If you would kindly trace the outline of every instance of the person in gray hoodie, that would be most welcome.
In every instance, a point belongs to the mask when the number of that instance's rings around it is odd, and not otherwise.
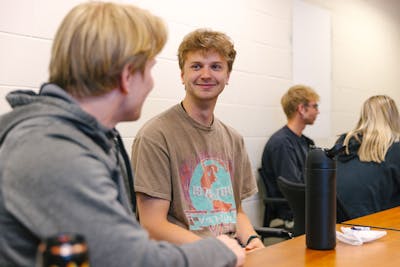
[[[161,19],[135,6],[100,2],[89,2],[77,6],[70,11],[61,23],[54,40],[49,71],[49,82],[43,85],[38,94],[32,91],[14,91],[6,96],[13,110],[0,117],[0,266],[35,266],[37,249],[42,239],[64,232],[81,233],[88,243],[91,266],[99,267],[124,266],[228,266],[241,266],[244,261],[244,251],[235,240],[225,236],[205,239],[181,246],[151,240],[135,218],[134,209],[133,177],[128,157],[119,134],[115,128],[118,122],[138,120],[142,105],[153,86],[151,72],[156,56],[165,44],[167,36],[165,27]]]

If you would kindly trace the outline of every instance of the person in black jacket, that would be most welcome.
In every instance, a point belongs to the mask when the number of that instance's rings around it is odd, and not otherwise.
[[[307,125],[312,125],[316,119],[319,113],[318,106],[319,96],[311,87],[303,85],[294,85],[284,94],[281,100],[281,104],[287,117],[287,124],[272,135],[265,146],[262,157],[262,165],[261,170],[265,185],[268,197],[283,198],[282,194],[279,189],[276,180],[280,175],[291,181],[299,183],[304,183],[304,168],[307,152],[314,147],[314,141],[302,134]],[[268,216],[271,220],[264,219],[264,224],[273,227],[279,227],[284,224],[286,228],[293,228],[293,214],[289,207],[286,203],[273,203],[270,209],[267,207]]]
[[[340,136],[337,142],[346,146],[346,151],[337,157],[337,193],[343,204],[350,218],[354,218],[366,215],[400,205],[400,118],[398,110],[394,100],[387,96],[383,95],[377,95],[371,97],[365,101],[362,108],[359,120],[355,128],[346,134]]]

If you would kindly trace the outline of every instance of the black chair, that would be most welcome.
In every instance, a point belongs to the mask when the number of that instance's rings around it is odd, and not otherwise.
[[[278,228],[264,227],[260,227],[254,226],[253,225],[254,229],[261,238],[262,242],[266,238],[272,237],[276,237],[286,239],[290,239],[294,237],[292,232],[288,231],[285,229]]]
[[[302,183],[296,183],[292,182],[281,176],[277,180],[278,186],[285,197],[288,201],[290,206],[293,211],[294,217],[294,224],[293,235],[297,236],[305,233],[305,190],[306,186]],[[348,220],[350,218],[343,204],[340,199],[336,196],[336,209],[337,207],[336,222],[339,223]]]
[[[270,183],[265,176],[264,172],[261,167],[260,169],[259,167],[258,172],[262,181],[264,185],[265,192],[263,195],[263,202],[265,207],[263,225],[265,226],[269,226],[272,219],[276,218],[277,217],[276,210],[276,206],[284,203],[288,205],[288,202],[286,198],[282,197],[271,197],[272,193],[270,191],[271,186]]]
[[[297,236],[301,235],[305,233],[305,183],[296,183],[292,182],[281,176],[277,177],[277,183],[279,188],[284,196],[288,200],[289,205],[293,212],[293,218],[294,222],[293,235]]]

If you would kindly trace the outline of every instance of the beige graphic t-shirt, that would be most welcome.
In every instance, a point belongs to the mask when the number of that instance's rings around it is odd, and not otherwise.
[[[201,236],[216,236],[222,234],[231,234],[236,232],[236,220],[237,208],[242,199],[246,198],[257,192],[257,187],[242,137],[234,130],[215,118],[211,127],[201,125],[187,115],[182,106],[178,104],[146,123],[136,136],[133,146],[132,157],[136,192],[141,192],[151,196],[171,201],[168,217],[169,221],[192,231]]]

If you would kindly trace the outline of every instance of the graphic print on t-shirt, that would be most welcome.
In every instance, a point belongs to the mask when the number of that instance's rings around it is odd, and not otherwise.
[[[186,203],[190,203],[189,208],[185,213],[189,222],[189,229],[192,231],[199,231],[207,229],[217,235],[234,231],[236,223],[236,208],[230,172],[227,164],[220,160],[209,158],[201,160],[195,167],[190,176],[190,172],[185,175],[181,176],[182,184],[190,194],[185,194]]]

